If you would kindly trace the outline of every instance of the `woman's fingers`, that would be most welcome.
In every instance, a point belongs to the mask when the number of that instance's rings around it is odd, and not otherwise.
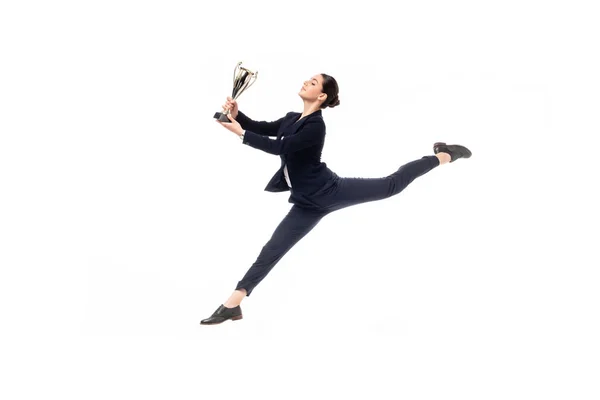
[[[228,95],[226,103],[224,104],[223,108],[233,110],[237,107],[237,104],[236,100],[234,100],[229,96]]]

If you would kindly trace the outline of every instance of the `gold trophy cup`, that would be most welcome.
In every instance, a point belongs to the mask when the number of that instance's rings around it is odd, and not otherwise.
[[[235,100],[247,89],[257,80],[258,71],[253,72],[241,66],[242,62],[239,62],[234,69],[232,98]],[[224,123],[231,122],[228,118],[229,113],[230,115],[230,110],[223,109],[223,112],[216,112],[213,117]]]

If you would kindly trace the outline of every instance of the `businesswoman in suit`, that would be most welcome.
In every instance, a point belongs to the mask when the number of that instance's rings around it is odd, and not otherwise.
[[[203,325],[219,324],[229,319],[238,320],[242,318],[240,304],[245,296],[249,296],[258,284],[290,249],[318,224],[323,217],[332,212],[349,206],[388,198],[399,193],[416,178],[423,175],[438,166],[462,158],[469,158],[472,154],[466,147],[459,145],[450,145],[440,142],[433,144],[434,155],[428,155],[404,165],[390,175],[380,178],[343,178],[334,173],[321,159],[326,131],[321,109],[339,106],[338,85],[334,78],[326,74],[318,74],[305,81],[298,94],[304,102],[303,113],[291,112],[273,122],[255,121],[239,111],[236,101],[229,96],[223,108],[231,111],[229,123],[216,121],[241,138],[242,143],[267,153],[281,156],[281,166],[264,189],[273,192],[290,191],[288,202],[293,204],[289,212],[278,225],[269,241],[264,245],[256,260],[241,280],[237,284],[236,288],[227,301],[219,306],[211,316],[201,321]]]

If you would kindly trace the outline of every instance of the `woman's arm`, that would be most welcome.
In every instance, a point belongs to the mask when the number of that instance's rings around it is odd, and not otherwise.
[[[276,136],[280,126],[285,117],[283,117],[277,120],[272,122],[260,121],[255,121],[251,119],[240,111],[238,109],[238,114],[236,119],[243,129],[251,131],[258,135],[269,136]]]
[[[275,140],[262,136],[251,130],[247,129],[244,135],[243,143],[255,148],[271,154],[277,155],[290,153],[298,151],[314,145],[320,144],[324,140],[325,132],[325,126],[322,120],[317,119],[304,124],[295,134]]]

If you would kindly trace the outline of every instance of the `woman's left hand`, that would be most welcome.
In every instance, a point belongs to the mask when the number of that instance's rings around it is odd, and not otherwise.
[[[232,114],[227,114],[227,116],[231,122],[227,123],[228,122],[222,122],[218,120],[216,120],[217,122],[230,131],[238,135],[239,136],[241,136],[244,131],[240,124],[230,115]]]

